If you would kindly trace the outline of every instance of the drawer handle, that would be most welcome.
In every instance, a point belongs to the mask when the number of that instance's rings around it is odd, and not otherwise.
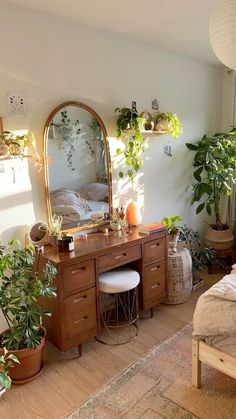
[[[158,247],[160,244],[161,243],[158,243],[151,245],[150,248]]]
[[[72,302],[75,303],[75,304],[82,300],[86,299],[87,297],[87,295],[84,295],[84,296],[77,298]]]
[[[77,269],[72,271],[72,275],[82,271],[86,270],[86,267],[81,267],[83,268],[79,268]]]
[[[160,268],[160,265],[158,265],[156,266],[151,268],[150,271],[154,271]]]
[[[117,254],[116,259],[119,259],[126,256],[128,254],[124,253],[120,255],[118,255]]]
[[[74,322],[76,324],[77,324],[83,321],[87,320],[88,316],[84,316]]]
[[[158,283],[153,285],[152,286],[151,288],[153,289],[156,288],[160,286],[160,283]]]

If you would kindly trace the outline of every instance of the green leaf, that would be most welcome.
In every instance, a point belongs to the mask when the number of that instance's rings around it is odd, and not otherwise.
[[[203,170],[203,167],[202,166],[194,172],[194,176],[197,181],[201,182],[201,176],[200,176]]]
[[[199,146],[198,148],[198,145],[195,145],[191,143],[186,143],[186,147],[191,150],[195,151],[198,150]]]
[[[116,154],[119,155],[123,152],[122,151],[119,147],[117,150],[116,148]]]
[[[206,209],[206,210],[209,216],[211,216],[212,212],[211,205],[208,203],[207,202]]]
[[[196,214],[198,214],[204,209],[205,203],[203,203],[199,205],[196,210]]]
[[[124,177],[124,173],[120,171],[119,173],[119,177],[122,178]]]

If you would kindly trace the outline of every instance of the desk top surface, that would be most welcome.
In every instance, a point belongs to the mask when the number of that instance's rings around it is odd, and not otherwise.
[[[75,239],[75,250],[70,252],[63,253],[58,251],[57,247],[51,247],[47,246],[45,249],[45,253],[42,256],[54,263],[57,264],[69,261],[76,258],[93,257],[98,256],[101,254],[108,253],[112,251],[120,250],[124,245],[130,246],[153,240],[165,236],[166,230],[155,233],[149,234],[140,234],[137,228],[133,228],[127,232],[110,232],[108,236],[101,232],[89,234],[85,237],[84,236],[80,236]]]

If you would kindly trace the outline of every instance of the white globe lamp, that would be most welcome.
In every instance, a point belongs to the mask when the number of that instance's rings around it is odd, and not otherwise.
[[[221,0],[212,14],[210,21],[210,41],[213,49],[218,59],[225,65],[231,69],[236,70],[236,0]]]

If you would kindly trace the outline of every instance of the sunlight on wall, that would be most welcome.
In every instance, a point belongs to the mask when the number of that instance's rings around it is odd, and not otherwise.
[[[119,178],[119,171],[126,171],[126,166],[124,160],[124,156],[116,154],[116,148],[124,149],[124,143],[114,137],[108,137],[109,144],[112,164],[112,173],[113,203],[113,207],[118,207],[116,206],[122,205],[126,207],[131,200],[135,200],[137,203],[139,208],[142,210],[144,206],[144,193],[143,176],[143,172],[141,171],[137,173],[132,184],[131,180],[125,174],[124,178]]]
[[[24,236],[27,229],[27,225],[31,225],[35,219],[34,205],[32,199],[32,189],[27,158],[13,158],[0,161],[0,182],[1,186],[0,195],[0,229],[1,233],[0,238],[2,243],[4,243],[8,240],[14,238],[19,238],[20,240],[24,240]]]

